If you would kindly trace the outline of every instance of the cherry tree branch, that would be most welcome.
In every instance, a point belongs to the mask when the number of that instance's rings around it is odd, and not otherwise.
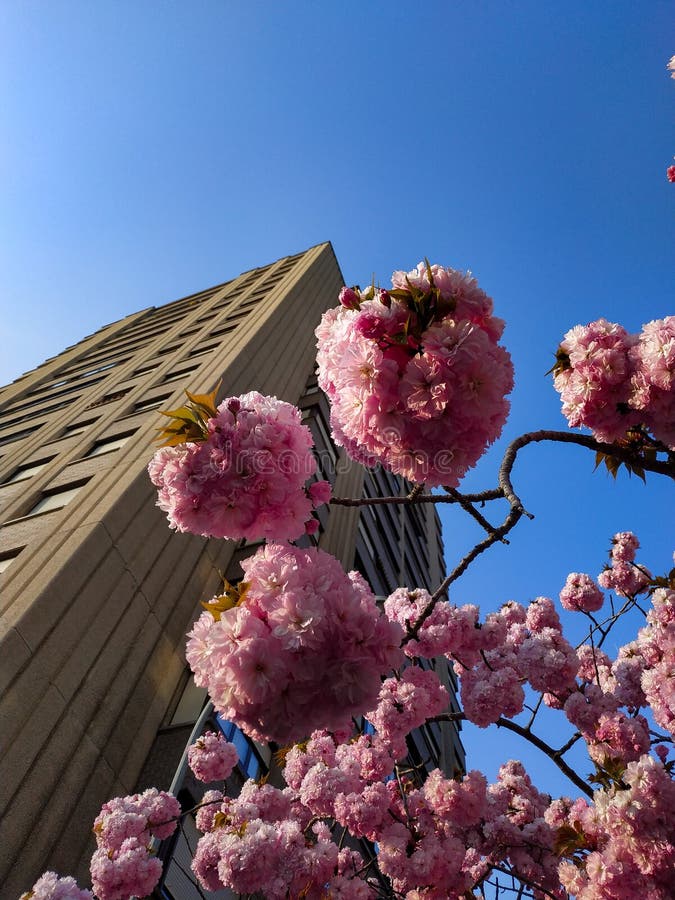
[[[504,728],[517,734],[545,754],[576,787],[589,797],[593,798],[593,789],[561,758],[564,751],[570,748],[566,746],[560,750],[556,751],[542,739],[533,733],[526,727],[501,716],[494,724],[498,727]],[[470,721],[462,710],[458,712],[444,713],[427,719],[427,722],[455,721]]]
[[[497,871],[509,876],[513,879],[518,880],[529,888],[540,892],[552,900],[556,900],[556,895],[552,893],[532,879],[527,878],[508,868],[494,864],[492,867],[492,871]],[[504,888],[510,890],[515,890],[515,888]]]
[[[490,493],[495,497],[502,496],[509,504],[509,510],[501,526],[491,528],[486,537],[472,548],[439,586],[414,624],[408,631],[408,639],[415,638],[421,626],[431,613],[435,605],[445,594],[449,586],[460,577],[474,560],[497,541],[502,541],[523,516],[534,518],[526,510],[512,483],[511,476],[519,451],[530,444],[548,441],[558,443],[572,443],[616,459],[640,469],[656,472],[675,479],[675,456],[668,454],[668,460],[648,459],[632,448],[598,441],[590,436],[551,430],[540,430],[522,435],[511,442],[506,449],[498,473],[498,488]],[[467,501],[467,497],[458,494],[450,499],[456,502]]]

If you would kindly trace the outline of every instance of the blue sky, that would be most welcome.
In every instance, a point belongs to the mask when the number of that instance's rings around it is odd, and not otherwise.
[[[675,150],[675,84],[664,69],[675,48],[675,2],[603,2],[362,2],[165,2],[35,0],[0,4],[0,294],[2,301],[0,380],[3,384],[111,320],[192,292],[330,238],[348,283],[387,282],[392,269],[411,268],[422,258],[474,272],[508,324],[504,340],[514,356],[517,384],[504,439],[466,482],[473,489],[491,486],[506,438],[537,427],[566,428],[546,370],[565,330],[603,315],[637,331],[642,322],[673,313],[673,206],[675,190],[664,177]],[[590,454],[571,448],[529,448],[514,477],[535,522],[522,522],[509,548],[495,548],[456,586],[455,600],[479,602],[486,611],[504,601],[557,593],[569,570],[599,572],[613,532],[633,528],[645,543],[645,563],[667,569],[673,528],[673,487],[656,480],[613,483],[603,472],[593,475]],[[472,529],[455,515],[447,517],[446,543],[451,566],[472,539]],[[493,765],[494,742],[476,741],[471,750],[475,762]]]

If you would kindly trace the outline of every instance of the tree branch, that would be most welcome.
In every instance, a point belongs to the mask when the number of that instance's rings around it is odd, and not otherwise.
[[[549,430],[540,430],[522,435],[511,442],[506,449],[498,473],[498,487],[489,493],[491,498],[504,497],[509,504],[509,510],[501,526],[492,529],[484,539],[473,547],[439,586],[413,626],[409,627],[406,640],[416,638],[421,626],[431,613],[435,605],[445,594],[449,586],[462,575],[474,560],[497,541],[502,541],[523,515],[533,518],[525,509],[512,484],[511,474],[519,451],[530,444],[548,441],[558,443],[571,443],[610,456],[643,469],[665,475],[675,479],[675,457],[670,453],[667,460],[647,459],[633,449],[615,444],[604,443],[585,435]],[[456,502],[468,501],[469,495],[449,497]]]
[[[593,789],[561,758],[561,754],[567,747],[557,751],[544,741],[525,727],[509,719],[500,717],[494,724],[517,734],[545,754],[576,787],[589,797],[593,798]],[[426,722],[455,721],[470,721],[463,711],[442,714],[428,718]]]

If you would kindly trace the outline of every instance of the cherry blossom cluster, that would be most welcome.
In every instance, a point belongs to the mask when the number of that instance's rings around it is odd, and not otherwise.
[[[336,730],[373,704],[380,690],[381,676],[401,663],[401,629],[381,614],[364,579],[356,573],[346,575],[335,557],[315,548],[305,550],[288,545],[272,544],[264,546],[242,563],[246,588],[242,601],[234,608],[213,615],[207,608],[190,632],[186,654],[198,685],[206,687],[218,711],[255,739],[285,743],[305,736],[320,724]]]
[[[672,732],[675,716],[675,697],[664,674],[675,662],[671,647],[675,640],[670,631],[670,592],[664,589],[654,593],[654,608],[648,615],[648,626],[639,632],[638,641],[621,649],[614,664],[602,650],[582,645],[576,652],[563,636],[559,618],[550,599],[540,597],[526,608],[512,601],[480,623],[477,607],[439,604],[422,625],[415,640],[408,641],[405,650],[409,656],[445,654],[454,661],[455,670],[461,679],[461,698],[465,717],[483,728],[503,716],[510,718],[522,711],[525,698],[523,686],[527,681],[549,707],[560,709],[583,736],[591,759],[599,765],[626,765],[650,750],[649,724],[637,711],[648,704],[662,712],[657,721]],[[612,544],[612,566],[598,577],[603,586],[629,597],[645,589],[652,575],[633,563],[639,540],[630,532],[615,534]],[[573,610],[594,611],[601,607],[604,596],[595,582],[587,575],[572,572],[560,594],[564,606]],[[410,592],[400,589],[387,600],[384,608],[404,627],[414,623],[431,598],[423,591]],[[652,693],[647,699],[646,685]]]
[[[554,384],[561,396],[563,413],[571,427],[586,426],[602,441],[611,442],[624,439],[629,430],[641,425],[670,449],[675,449],[675,316],[671,316],[644,324],[640,335],[630,334],[619,325],[600,319],[585,326],[578,325],[567,332],[558,350]]]
[[[205,834],[199,841],[192,866],[200,883],[206,890],[213,891],[227,887],[241,895],[260,894],[271,900],[284,900],[289,897],[304,897],[315,900],[328,896],[359,897],[359,893],[344,891],[350,867],[355,862],[351,851],[339,851],[327,826],[319,821],[314,821],[308,809],[302,805],[296,792],[288,788],[282,790],[269,785],[259,785],[249,779],[236,799],[211,791],[204,798],[207,804],[198,814],[197,825]],[[343,892],[330,890],[332,886],[341,887]],[[362,865],[363,860],[355,853]]]
[[[610,552],[610,562],[600,574],[597,581],[583,573],[570,573],[560,594],[560,600],[563,607],[568,610],[589,613],[597,612],[604,604],[604,596],[598,585],[607,590],[612,590],[618,595],[625,598],[632,598],[646,590],[650,583],[652,576],[648,569],[635,563],[636,552],[640,545],[636,536],[631,532],[622,532],[614,535]]]
[[[207,438],[159,448],[148,466],[150,478],[158,490],[158,506],[166,512],[171,528],[211,537],[254,540],[294,540],[307,531],[315,531],[318,525],[312,510],[330,498],[330,485],[323,481],[305,486],[316,470],[311,433],[302,423],[300,411],[290,404],[254,391],[238,397],[227,398],[217,408],[217,414],[207,420]]]
[[[233,770],[238,760],[238,753],[234,744],[226,740],[223,734],[207,731],[199,737],[195,743],[188,750],[188,764],[197,778],[206,783],[226,780]]]
[[[675,737],[675,693],[670,685],[675,664],[675,589],[655,588],[644,628],[611,659],[600,647],[585,644],[574,650],[564,638],[553,601],[540,597],[526,607],[512,601],[480,620],[478,607],[438,603],[419,625],[432,599],[425,590],[398,589],[384,603],[387,619],[375,610],[375,622],[386,623],[391,659],[377,662],[370,708],[363,697],[353,713],[364,712],[359,729],[347,716],[283,752],[284,789],[248,780],[237,798],[207,790],[195,817],[201,836],[192,867],[201,887],[282,900],[294,895],[319,900],[327,896],[364,900],[380,893],[372,863],[360,852],[335,843],[338,832],[377,844],[377,878],[385,878],[392,892],[411,900],[460,899],[488,877],[494,866],[506,867],[531,887],[534,897],[622,900],[639,897],[668,900],[675,861],[675,784],[664,744],[652,755],[650,725],[640,711],[650,705],[655,722]],[[327,616],[338,615],[327,627],[333,642],[347,624],[356,627],[361,638],[378,627],[359,617],[364,605],[360,576],[338,578],[326,553],[270,544],[244,564],[247,584],[236,607],[203,614],[209,621],[191,649],[202,667],[213,666],[212,684],[221,690],[229,677],[217,669],[235,647],[273,634],[300,673],[310,668],[322,690],[331,686],[321,667],[330,665],[328,640],[321,630]],[[451,713],[449,695],[429,658],[446,655],[461,678],[464,715],[481,726],[521,711],[526,682],[581,733],[601,786],[590,799],[552,799],[535,787],[520,762],[503,764],[493,785],[475,770],[458,780],[433,769],[424,780],[407,761],[409,731]],[[106,802],[94,826],[98,846],[91,865],[93,887],[98,900],[121,900],[150,893],[159,879],[162,865],[149,851],[150,839],[168,837],[180,812],[176,799],[155,790]],[[606,587],[630,597],[656,583],[634,560],[640,542],[631,532],[614,535]],[[231,770],[237,755],[223,737],[207,733],[190,749],[190,762],[198,777],[222,780]],[[567,607],[586,612],[598,606],[599,587],[589,576],[573,572],[562,591]],[[92,894],[48,872],[35,884],[33,900],[91,900]],[[274,668],[281,692],[302,698],[311,686],[286,683]],[[263,659],[284,655],[278,648],[259,655],[249,668],[259,676]],[[244,663],[235,664],[240,686],[247,685]],[[282,701],[266,693],[271,717]],[[623,565],[642,573],[636,588]],[[380,682],[389,665],[399,669]],[[308,716],[297,733],[309,732]],[[345,596],[345,580],[357,597]],[[364,604],[373,618],[372,596]]]
[[[562,885],[579,900],[605,900],[642,897],[664,900],[672,896],[675,861],[675,823],[672,812],[675,807],[675,783],[663,763],[646,754],[627,766],[622,776],[622,785],[596,791],[592,805],[582,799],[572,802],[564,800],[553,802],[546,815],[547,821],[559,831],[564,858],[557,869]]]
[[[36,881],[31,890],[22,894],[19,900],[94,900],[91,891],[79,888],[73,878],[69,876],[61,878],[54,872],[47,871]]]
[[[365,837],[378,843],[378,864],[381,872],[391,879],[393,889],[408,898],[435,898],[462,897],[488,872],[491,864],[509,860],[522,874],[543,885],[555,886],[557,859],[552,851],[554,832],[542,819],[550,799],[536,790],[520,765],[512,762],[502,767],[497,784],[488,786],[485,777],[474,770],[460,781],[445,777],[439,770],[432,771],[422,786],[405,775],[383,782],[382,778],[394,761],[380,734],[361,736],[355,744],[340,744],[325,732],[316,732],[306,745],[297,746],[288,754],[284,776],[313,815],[328,817],[357,837]]]
[[[625,597],[632,597],[644,591],[649,583],[652,576],[648,569],[635,563],[636,552],[639,547],[639,542],[636,536],[631,532],[621,532],[614,535],[610,555],[610,564],[598,577],[598,582],[603,588],[614,591],[619,595]]]
[[[510,407],[505,397],[513,387],[513,369],[508,352],[498,344],[505,323],[492,315],[493,301],[481,290],[473,276],[436,265],[420,264],[414,271],[393,273],[393,290],[344,288],[340,295],[341,306],[325,313],[317,331],[318,344],[319,384],[331,400],[331,424],[334,437],[354,459],[367,465],[382,463],[386,468],[413,481],[453,487],[500,434]]]
[[[151,893],[161,876],[162,870],[161,862],[149,851],[151,838],[163,839],[170,836],[176,827],[181,808],[176,798],[170,794],[153,788],[139,794],[111,800],[104,804],[94,824],[97,847],[92,859],[90,868],[94,893],[99,900],[126,900],[130,897],[144,897]]]
[[[563,635],[559,618],[551,599],[540,597],[526,608],[514,602],[506,603],[498,612],[489,614],[480,624],[478,608],[469,604],[459,607],[446,603],[438,603],[419,629],[417,637],[406,642],[405,652],[409,657],[447,655],[460,679],[462,707],[467,718],[480,727],[487,727],[503,716],[512,717],[522,711],[525,698],[523,686],[526,681],[538,692],[562,693],[574,686],[578,665],[577,653]],[[392,619],[402,625],[414,623],[431,600],[427,591],[399,589],[385,601],[385,610]]]
[[[590,576],[584,573],[570,573],[567,577],[565,585],[560,593],[561,606],[570,611],[577,611],[589,613],[596,612],[601,608],[604,602],[604,596],[597,584]]]
[[[318,730],[306,743],[294,746],[287,754],[284,772],[288,787],[282,790],[248,781],[237,799],[228,798],[215,791],[207,793],[196,823],[204,831],[193,866],[202,886],[212,891],[225,886],[242,894],[257,891],[270,898],[296,896],[297,885],[303,883],[308,897],[334,896],[352,898],[371,896],[363,858],[352,850],[346,854],[330,843],[332,823],[349,830],[351,835],[378,843],[378,869],[390,879],[394,890],[409,899],[461,897],[497,863],[506,860],[534,882],[555,890],[557,858],[552,851],[555,833],[543,818],[550,799],[536,790],[520,764],[511,762],[501,768],[497,784],[488,786],[483,775],[472,771],[460,781],[449,779],[434,769],[422,786],[405,775],[383,780],[394,768],[392,749],[380,734],[363,734],[346,743],[345,736]],[[407,693],[401,703],[409,711],[418,699]],[[379,708],[387,705],[385,689]]]
[[[636,642],[628,646],[627,650],[635,667],[641,666],[640,687],[644,693],[644,705],[648,705],[657,724],[666,729],[675,739],[675,679],[672,675],[675,671],[675,590],[667,588],[659,588],[653,593],[652,606],[647,615],[647,625],[639,631]]]

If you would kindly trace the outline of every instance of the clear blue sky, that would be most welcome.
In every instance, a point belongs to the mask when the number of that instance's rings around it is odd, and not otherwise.
[[[514,357],[517,382],[507,437],[538,427],[566,428],[547,371],[560,338],[570,326],[604,315],[636,331],[642,322],[673,313],[673,213],[675,189],[664,177],[675,150],[675,84],[664,69],[675,48],[675,3],[662,0],[438,2],[170,2],[29,0],[0,4],[0,294],[2,298],[0,383],[5,383],[111,320],[192,292],[326,239],[332,240],[347,282],[387,281],[393,268],[411,268],[424,256],[443,264],[472,269],[508,323],[505,340]],[[666,569],[673,530],[673,490],[663,482],[613,484],[581,450],[526,449],[515,480],[536,521],[521,524],[509,550],[495,549],[456,587],[455,600],[479,602],[486,611],[503,601],[557,593],[568,570],[599,572],[612,532],[633,528],[644,540],[647,563]],[[445,533],[450,566],[473,537],[465,522],[452,516]],[[494,484],[498,447],[466,484],[479,489]],[[471,745],[473,762],[496,761],[494,740]]]

